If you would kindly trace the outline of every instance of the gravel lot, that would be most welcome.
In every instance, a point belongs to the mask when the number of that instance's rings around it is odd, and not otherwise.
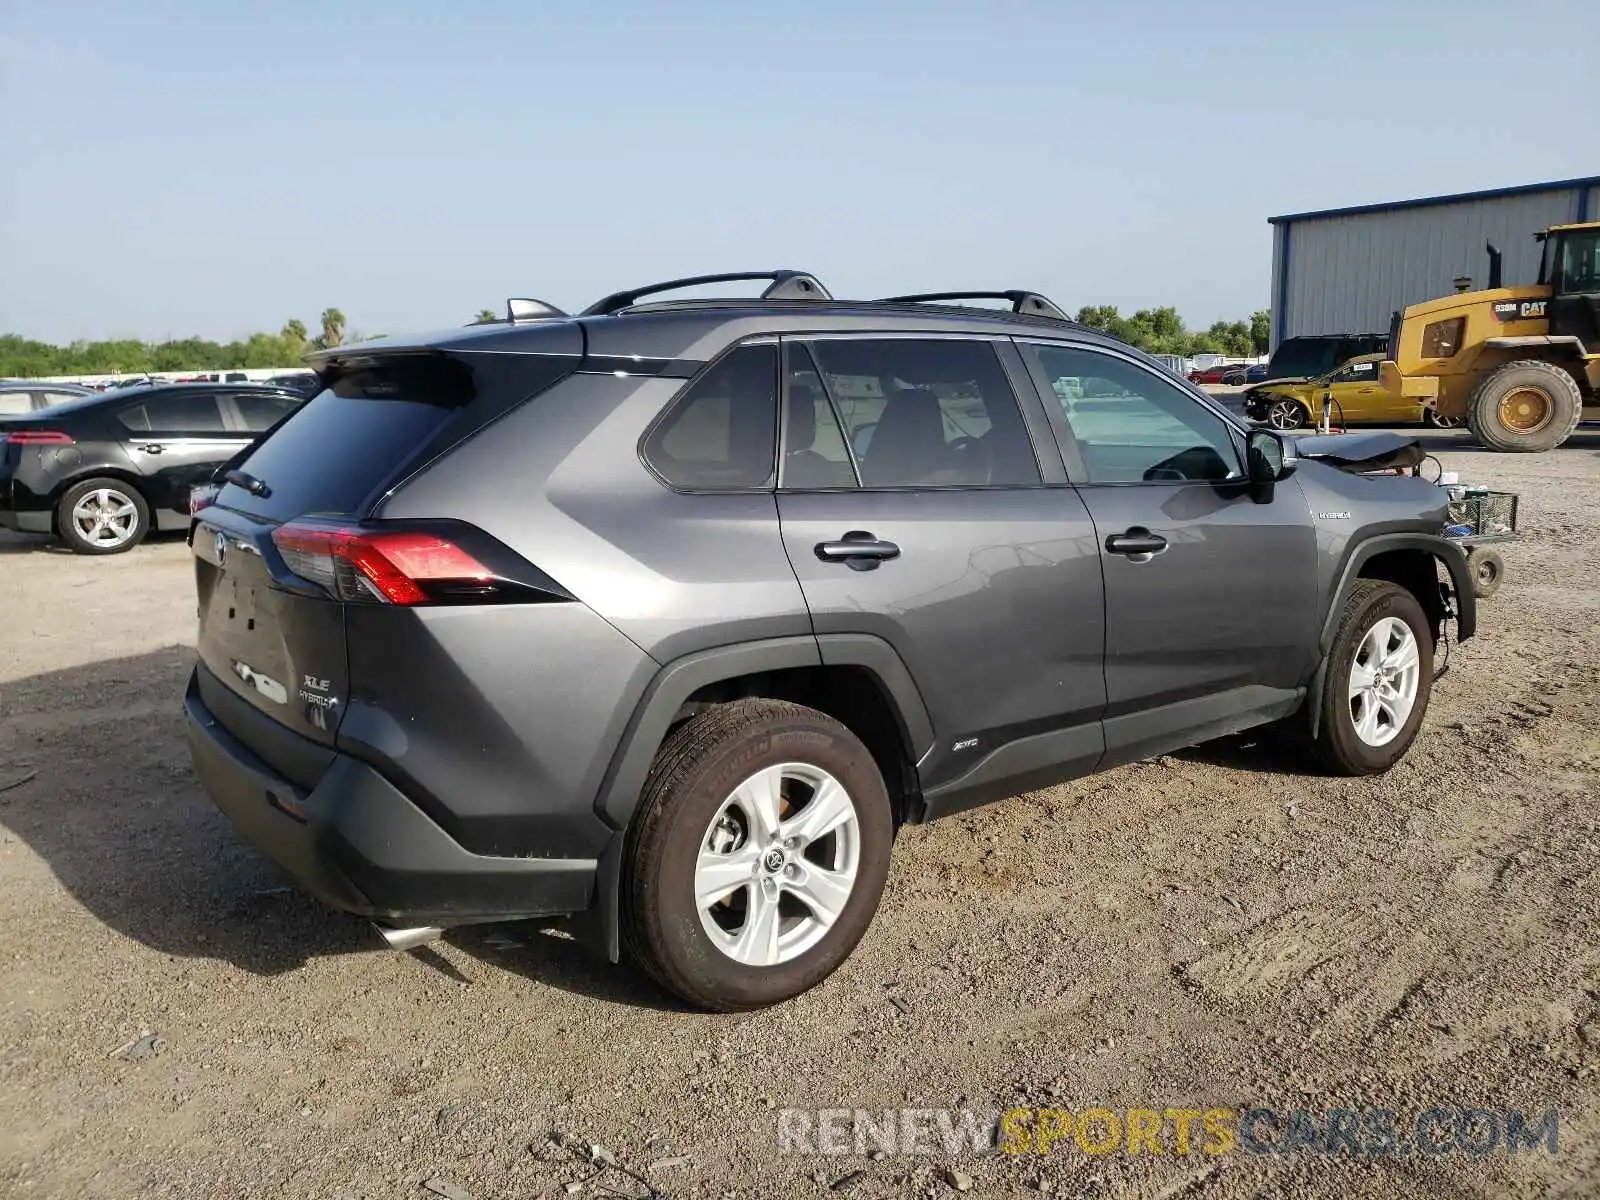
[[[79,559],[31,538],[0,537],[0,1193],[16,1196],[563,1197],[595,1171],[547,1139],[551,1129],[600,1145],[670,1196],[933,1196],[967,1183],[978,1196],[1597,1196],[1600,1187],[1600,499],[1600,432],[1589,428],[1547,456],[1491,456],[1448,434],[1427,440],[1462,477],[1522,492],[1525,540],[1507,548],[1509,579],[1437,688],[1426,729],[1408,759],[1382,780],[1343,781],[1305,775],[1278,749],[1245,741],[1216,744],[903,832],[881,915],[854,957],[828,985],[779,1010],[728,1018],[686,1012],[631,971],[604,965],[560,930],[480,926],[410,956],[384,951],[364,923],[320,909],[235,836],[191,779],[178,701],[192,658],[194,611],[187,548],[168,538],[112,560]],[[1046,1158],[779,1156],[773,1108],[1244,1107],[1561,1107],[1559,1152],[1354,1160],[1311,1156],[1087,1155],[1065,1145]],[[611,1170],[577,1194],[643,1191]]]

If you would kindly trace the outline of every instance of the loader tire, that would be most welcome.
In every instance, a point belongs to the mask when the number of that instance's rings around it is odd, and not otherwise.
[[[1488,448],[1510,452],[1543,452],[1563,444],[1576,428],[1583,412],[1583,398],[1571,374],[1558,365],[1539,360],[1521,360],[1505,364],[1491,372],[1478,384],[1467,406],[1467,424],[1477,440]]]

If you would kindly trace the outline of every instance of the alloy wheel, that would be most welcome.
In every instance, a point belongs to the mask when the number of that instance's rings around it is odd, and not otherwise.
[[[1420,657],[1415,635],[1406,622],[1394,617],[1386,617],[1375,623],[1359,644],[1350,669],[1348,689],[1350,718],[1358,737],[1370,747],[1383,747],[1400,734],[1410,716],[1416,701],[1420,677]]]
[[[123,545],[137,533],[139,519],[137,507],[132,498],[116,489],[100,488],[83,495],[72,508],[71,520],[78,534],[85,542],[101,547],[110,548]]]
[[[1284,399],[1273,402],[1268,412],[1268,423],[1275,428],[1282,430],[1292,430],[1300,427],[1304,420],[1303,411],[1297,403],[1291,400]]]
[[[746,966],[768,967],[791,961],[815,947],[842,913],[852,894],[861,855],[861,827],[854,800],[841,783],[823,769],[800,763],[785,763],[762,769],[742,782],[722,804],[702,839],[694,874],[695,902],[703,930],[720,952]]]

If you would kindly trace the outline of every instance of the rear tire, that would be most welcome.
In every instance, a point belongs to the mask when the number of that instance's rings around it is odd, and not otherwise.
[[[1476,549],[1470,554],[1469,565],[1473,574],[1473,588],[1475,596],[1480,599],[1486,599],[1494,595],[1502,584],[1506,569],[1503,557],[1499,552],[1492,549]]]
[[[1441,430],[1460,428],[1466,423],[1463,417],[1457,416],[1442,416],[1433,408],[1428,408],[1424,410],[1423,423],[1428,427]]]
[[[1583,412],[1583,397],[1573,376],[1560,366],[1540,360],[1522,360],[1502,365],[1479,382],[1467,407],[1467,423],[1478,441],[1489,448],[1509,452],[1543,452],[1561,445],[1575,431]]]
[[[1405,755],[1421,726],[1431,694],[1433,675],[1433,631],[1416,597],[1398,585],[1383,581],[1359,580],[1345,603],[1329,654],[1314,752],[1321,764],[1332,773],[1349,776],[1375,775],[1388,770]]]
[[[662,985],[695,1005],[722,1012],[750,1009],[785,1001],[820,983],[850,955],[876,913],[888,869],[895,824],[883,779],[869,751],[844,725],[822,713],[788,702],[752,698],[713,707],[678,726],[659,750],[626,842],[621,932],[628,955]],[[813,837],[808,814],[827,828]]]
[[[107,555],[127,552],[142,541],[150,528],[151,516],[147,502],[134,486],[114,478],[93,478],[73,486],[62,497],[56,506],[55,521],[57,532],[65,544],[76,553],[86,555]]]

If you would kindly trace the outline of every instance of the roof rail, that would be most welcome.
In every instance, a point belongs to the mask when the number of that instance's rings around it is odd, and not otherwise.
[[[507,313],[506,320],[511,323],[529,320],[567,317],[567,313],[552,304],[535,298],[509,298],[507,302]]]
[[[974,299],[1000,299],[1010,301],[1014,313],[1040,316],[1067,321],[1074,320],[1066,312],[1047,298],[1037,293],[1024,290],[992,291],[942,292],[905,295],[883,298],[883,303],[904,303],[947,302]]]
[[[760,299],[806,299],[831,300],[831,294],[815,276],[807,272],[781,269],[771,271],[739,272],[704,275],[666,281],[610,294],[586,308],[580,315],[587,316],[610,314],[631,306],[644,296],[707,284],[753,280],[769,280],[771,285],[761,293]]]

